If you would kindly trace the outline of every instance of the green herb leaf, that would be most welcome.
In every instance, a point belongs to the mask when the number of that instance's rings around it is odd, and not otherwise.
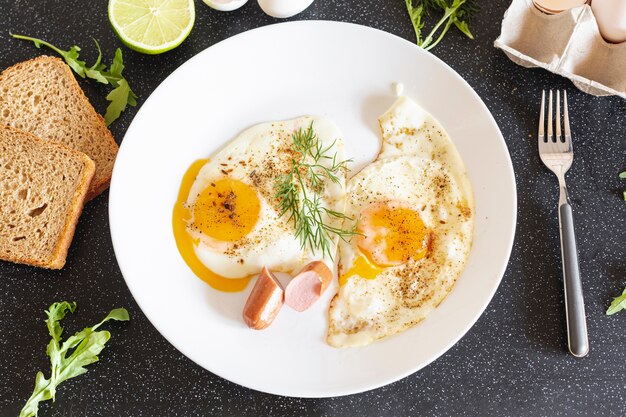
[[[467,22],[458,20],[459,19],[455,19],[454,23],[456,27],[470,39],[474,39],[474,37],[470,31]]]
[[[120,48],[117,48],[115,54],[113,61],[109,70],[106,75],[109,78],[113,80],[118,81],[123,78],[122,73],[125,67],[123,63],[122,52]]]
[[[52,304],[46,312],[47,318],[46,323],[50,334],[52,338],[46,350],[51,362],[51,375],[49,379],[45,378],[42,372],[37,372],[35,386],[33,393],[24,406],[20,413],[20,417],[37,417],[39,403],[46,400],[55,399],[56,389],[59,384],[66,380],[88,372],[84,367],[99,360],[98,356],[111,336],[108,331],[97,331],[98,327],[110,320],[126,321],[130,319],[127,311],[122,308],[113,310],[99,323],[94,326],[86,328],[72,336],[61,344],[61,337],[63,330],[59,322],[68,312],[73,313],[76,307],[76,303],[61,302]]]
[[[474,38],[468,27],[477,9],[477,0],[405,0],[408,13],[414,28],[416,35],[416,41],[417,45],[427,50],[434,48],[441,41],[452,26],[456,27],[470,39]],[[443,14],[439,20],[432,28],[430,32],[426,37],[422,37],[422,32],[424,28],[424,17],[432,15],[443,12]]]
[[[126,80],[122,78],[118,82],[118,86],[108,94],[106,98],[110,103],[107,108],[104,118],[107,125],[109,125],[120,116],[121,112],[124,111],[127,105],[136,106],[136,97],[130,88]]]
[[[122,72],[125,67],[123,63],[122,52],[120,48],[117,47],[114,58],[109,71],[104,73],[104,75],[114,88],[107,96],[107,100],[111,102],[107,108],[105,115],[105,123],[108,125],[118,118],[122,111],[126,110],[126,106],[137,106],[137,97],[128,84],[127,80],[123,77]]]
[[[421,35],[424,24],[422,20],[422,17],[425,9],[423,3],[418,2],[417,6],[413,6],[413,0],[405,0],[408,13],[413,25],[416,36],[417,43],[419,46],[422,42],[422,37]]]
[[[54,303],[49,309],[46,313],[47,317],[46,322],[49,332],[52,339],[58,342],[61,338],[63,330],[58,322],[64,318],[68,311],[71,313],[75,312],[76,304],[74,303],[70,303],[63,301],[65,302]]]
[[[619,178],[622,179],[626,179],[626,171],[623,171],[625,172],[621,172],[619,175]]]
[[[37,416],[38,412],[39,403],[48,400],[53,399],[52,394],[49,388],[50,381],[46,379],[40,370],[36,375],[36,381],[35,388],[33,394],[29,399],[26,404],[21,411],[19,417],[32,417]]]
[[[313,129],[313,123],[305,130],[299,129],[292,134],[292,147],[296,154],[292,161],[292,165],[290,171],[279,176],[274,183],[275,197],[278,201],[276,207],[281,217],[288,214],[288,221],[292,222],[295,230],[294,234],[300,241],[302,248],[309,247],[314,253],[318,250],[332,258],[331,248],[335,235],[345,240],[357,233],[355,224],[345,229],[335,226],[335,223],[353,222],[354,220],[341,213],[326,208],[320,196],[328,179],[335,184],[340,182],[339,174],[347,169],[347,164],[352,160],[337,161],[337,154],[329,154],[335,143],[330,144],[325,149]]]
[[[98,42],[94,39],[95,44],[98,51],[98,57],[96,61],[93,66],[85,69],[85,75],[89,78],[93,79],[99,82],[104,84],[108,84],[109,82],[102,72],[106,67],[106,65],[101,63],[102,53],[101,49]]]
[[[612,315],[624,309],[626,309],[626,288],[625,288],[621,295],[617,297],[615,297],[606,312],[606,315]]]
[[[69,51],[64,51],[49,43],[43,40],[23,35],[15,34],[11,34],[12,37],[19,39],[32,41],[38,49],[43,45],[59,54],[65,61],[80,77],[85,78],[86,62],[78,60],[81,48],[75,45],[71,47]]]
[[[127,310],[123,308],[119,308],[111,311],[105,318],[102,322],[97,325],[97,327],[98,327],[104,323],[109,320],[124,321],[129,321],[130,317]]]
[[[111,67],[106,72],[106,65],[101,62],[102,58],[102,52],[99,43],[94,39],[98,53],[96,61],[92,66],[88,66],[85,61],[79,60],[79,52],[82,50],[77,46],[72,46],[69,51],[64,51],[49,43],[43,40],[22,35],[10,34],[14,38],[32,41],[36,47],[46,46],[59,54],[76,74],[83,78],[88,78],[93,79],[102,84],[110,84],[114,90],[107,95],[107,99],[112,102],[108,107],[105,116],[105,121],[108,126],[119,117],[122,111],[126,109],[127,105],[132,106],[136,106],[137,102],[137,97],[130,88],[127,81],[122,74],[124,67],[121,48],[117,48],[115,54]]]

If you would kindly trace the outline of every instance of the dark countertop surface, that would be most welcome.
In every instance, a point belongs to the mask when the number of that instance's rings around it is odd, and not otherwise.
[[[113,307],[127,306],[133,321],[124,325],[111,324],[112,336],[99,362],[88,367],[88,374],[63,383],[58,390],[56,403],[46,402],[40,407],[40,416],[332,416],[434,415],[575,416],[623,415],[626,404],[626,312],[609,317],[604,314],[612,297],[619,295],[626,284],[626,205],[621,196],[626,184],[617,174],[626,169],[626,101],[614,97],[596,98],[576,90],[569,81],[542,70],[519,68],[493,47],[508,1],[485,2],[471,27],[477,38],[472,42],[453,30],[433,52],[463,76],[483,99],[499,124],[511,154],[518,188],[518,227],[509,265],[500,286],[488,308],[464,338],[430,366],[389,386],[353,396],[323,399],[284,398],[252,391],[224,380],[195,365],[161,337],[134,302],[117,265],[109,233],[107,192],[88,204],[80,220],[64,270],[51,271],[0,262],[0,416],[16,416],[33,389],[36,371],[50,372],[45,350],[49,338],[43,322],[44,311],[53,301],[76,300],[78,312],[64,321],[67,334],[98,321]],[[585,359],[576,359],[567,353],[556,205],[559,197],[556,179],[540,163],[534,142],[540,89],[545,88],[568,89],[576,157],[567,179],[573,202],[587,312],[591,352]],[[89,63],[96,59],[90,37],[98,39],[108,60],[120,44],[107,20],[106,1],[0,0],[0,69],[41,54],[32,44],[9,38],[9,31],[40,37],[62,47],[80,44]],[[163,79],[192,56],[218,42],[242,31],[277,22],[264,14],[253,0],[239,10],[231,13],[216,12],[196,0],[197,21],[189,38],[179,48],[160,56],[145,56],[123,48],[126,76],[140,98],[139,106],[124,113],[111,129],[119,143],[138,108]],[[309,9],[294,18],[348,21],[378,28],[413,41],[415,37],[402,0],[316,0]],[[105,87],[80,80],[97,111],[105,111]]]

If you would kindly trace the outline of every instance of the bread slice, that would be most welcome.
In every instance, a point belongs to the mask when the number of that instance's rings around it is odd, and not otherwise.
[[[41,140],[33,135],[3,125],[0,129],[0,259],[58,270],[64,266],[68,249],[92,179],[95,172],[95,164],[87,155],[58,144]]]
[[[92,107],[76,80],[70,68],[60,59],[47,56],[40,57],[14,65],[0,74],[0,124],[7,125],[33,134],[45,140],[54,141],[88,155],[96,163],[96,172],[88,193],[87,199],[91,199],[106,189],[110,183],[114,161],[117,153],[118,147],[103,119]]]

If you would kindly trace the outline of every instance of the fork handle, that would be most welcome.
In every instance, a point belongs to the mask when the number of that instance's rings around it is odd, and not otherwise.
[[[580,276],[576,242],[572,209],[568,201],[559,205],[559,216],[564,285],[568,340],[569,351],[576,357],[585,357],[588,353],[589,347],[585,311],[581,281]]]

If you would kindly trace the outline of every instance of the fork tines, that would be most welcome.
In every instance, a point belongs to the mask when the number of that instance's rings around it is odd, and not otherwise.
[[[564,143],[569,141],[571,137],[568,110],[567,94],[565,90],[563,90],[563,123],[565,136],[562,136],[561,121],[561,109],[560,90],[556,90],[556,115],[555,128],[556,132],[553,132],[553,91],[549,89],[547,137],[545,135],[545,119],[544,115],[545,107],[545,90],[543,90],[542,95],[539,128],[538,134],[540,141],[547,142],[559,142]]]

